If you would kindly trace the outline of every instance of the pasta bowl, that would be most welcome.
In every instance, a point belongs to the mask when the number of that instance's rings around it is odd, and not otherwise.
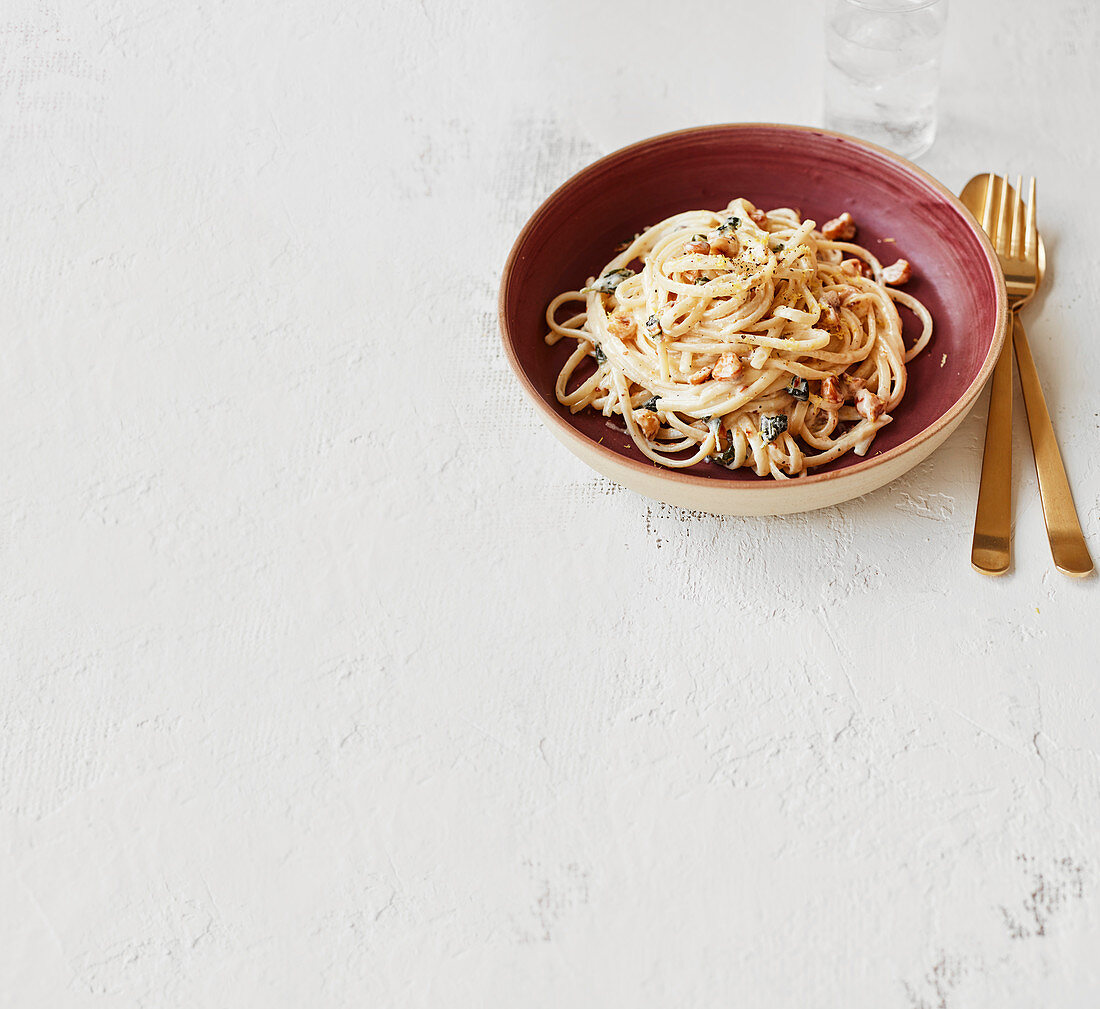
[[[915,165],[874,144],[821,129],[774,124],[748,123],[700,127],[658,136],[616,151],[579,172],[554,192],[523,227],[506,262],[499,291],[499,319],[506,355],[521,385],[550,431],[583,461],[608,478],[646,496],[674,505],[723,514],[762,515],[798,512],[840,503],[884,486],[927,458],[960,425],[988,380],[1005,341],[1009,305],[994,249],[973,216],[948,189]],[[615,430],[597,410],[572,413],[554,397],[555,380],[571,349],[566,340],[547,346],[545,308],[559,292],[578,288],[612,257],[614,247],[655,222],[692,208],[720,208],[739,195],[764,208],[792,207],[821,223],[848,210],[859,224],[858,242],[886,264],[903,257],[913,264],[914,278],[904,289],[924,303],[935,320],[930,346],[909,363],[907,394],[863,457],[850,453],[809,473],[783,481],[706,462],[674,471],[646,460],[625,431]],[[903,310],[907,344],[919,334],[919,322]]]

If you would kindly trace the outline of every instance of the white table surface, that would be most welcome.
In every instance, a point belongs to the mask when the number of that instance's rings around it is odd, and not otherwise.
[[[1074,583],[1052,569],[1017,397],[1015,568],[996,582],[971,572],[968,556],[986,410],[984,399],[942,450],[902,480],[846,506],[783,519],[716,518],[655,505],[592,474],[544,431],[506,367],[495,324],[495,292],[504,257],[526,216],[568,175],[614,147],[667,129],[732,119],[820,123],[821,3],[379,3],[49,3],[6,4],[0,34],[0,137],[3,143],[2,584],[0,591],[0,1003],[21,1007],[712,1007],[923,1009],[1094,1007],[1100,1003],[1100,613],[1097,579]],[[955,0],[946,54],[941,139],[921,163],[955,190],[979,170],[1036,172],[1052,271],[1027,323],[1091,550],[1100,557],[1098,201],[1087,189],[1100,159],[1100,9],[1090,1]],[[738,71],[736,53],[758,57],[759,71]]]

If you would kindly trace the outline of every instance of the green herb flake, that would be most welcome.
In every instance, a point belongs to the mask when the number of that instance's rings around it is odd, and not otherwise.
[[[736,460],[736,452],[735,443],[731,433],[729,433],[728,443],[725,449],[715,452],[712,458],[717,462],[727,467],[732,467]]]
[[[804,402],[808,401],[809,393],[808,380],[793,376],[786,390],[794,399]]]
[[[760,433],[765,444],[769,444],[775,441],[777,437],[788,429],[788,417],[784,414],[776,415],[762,415],[760,421]]]
[[[722,418],[720,416],[703,418],[715,440],[714,450],[708,457],[708,461],[712,460],[726,466],[730,466],[735,456],[732,432],[729,438],[729,443],[725,449],[720,448],[721,443],[720,439]]]
[[[619,284],[635,275],[635,271],[628,268],[621,268],[610,271],[602,276],[599,280],[592,284],[589,290],[601,293],[613,293]]]
[[[716,451],[711,457],[716,462],[731,469],[736,461],[736,450],[733,438],[730,437],[726,448],[720,451]]]
[[[741,226],[741,219],[737,217],[730,217],[725,220],[716,230],[718,234],[728,240],[735,238],[736,229]]]

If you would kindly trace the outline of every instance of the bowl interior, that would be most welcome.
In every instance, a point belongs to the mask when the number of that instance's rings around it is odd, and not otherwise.
[[[810,129],[758,124],[736,124],[690,130],[654,138],[616,152],[588,167],[559,188],[533,216],[516,242],[502,281],[500,305],[502,331],[513,363],[530,392],[565,422],[607,450],[650,466],[626,434],[609,426],[603,416],[590,410],[573,415],[554,398],[555,377],[576,343],[563,339],[554,348],[545,345],[545,308],[560,291],[579,288],[613,256],[614,246],[663,218],[693,208],[721,209],[732,197],[743,196],[766,210],[789,205],[820,224],[847,209],[860,227],[856,240],[887,265],[902,256],[913,265],[914,278],[902,289],[920,299],[932,314],[935,329],[930,345],[908,366],[909,385],[893,422],[878,434],[865,460],[849,453],[804,480],[837,472],[897,449],[937,424],[991,368],[1003,305],[999,269],[980,231],[958,201],[927,176],[897,157],[848,137]],[[702,464],[679,472],[724,481],[760,481],[751,471]],[[910,312],[899,305],[907,346],[919,335],[920,325]]]

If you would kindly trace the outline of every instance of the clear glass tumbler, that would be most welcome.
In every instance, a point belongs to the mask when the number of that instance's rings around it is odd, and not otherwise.
[[[887,147],[907,158],[915,158],[929,149],[935,139],[941,56],[949,0],[829,0],[826,24],[826,47],[825,116],[827,128],[858,136]]]

